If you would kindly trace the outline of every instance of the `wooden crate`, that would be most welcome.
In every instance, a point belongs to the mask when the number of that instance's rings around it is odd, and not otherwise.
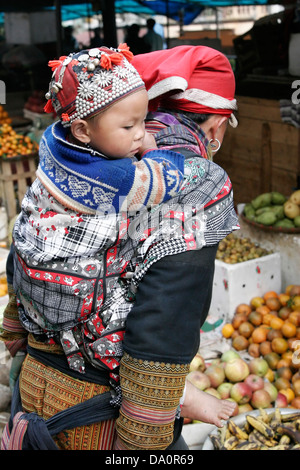
[[[237,97],[239,111],[237,115],[239,126],[233,130],[229,125],[221,148],[215,157],[215,161],[227,171],[232,182],[234,191],[234,199],[236,204],[250,201],[261,193],[271,191],[279,191],[288,196],[298,187],[300,175],[300,130],[293,126],[283,122],[280,115],[279,101],[248,97]]]
[[[37,163],[38,157],[37,153],[28,155],[13,157],[6,159],[0,159],[0,194],[4,202],[8,216],[8,220],[10,220],[19,212],[23,198],[28,188],[34,180],[36,176]]]

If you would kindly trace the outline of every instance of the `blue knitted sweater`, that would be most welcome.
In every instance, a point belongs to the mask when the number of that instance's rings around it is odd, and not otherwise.
[[[128,158],[111,160],[97,152],[68,142],[66,131],[59,121],[47,128],[43,135],[40,144],[39,156],[40,160],[37,172],[38,177],[49,192],[59,201],[68,208],[92,215],[98,211],[115,211],[126,210],[130,212],[166,201],[177,194],[183,181],[184,165],[184,156],[178,153],[164,149],[150,151],[140,160]]]

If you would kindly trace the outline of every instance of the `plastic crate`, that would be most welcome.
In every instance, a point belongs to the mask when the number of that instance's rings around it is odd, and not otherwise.
[[[0,189],[2,193],[4,202],[6,207],[7,216],[9,221],[19,212],[23,198],[28,188],[35,179],[38,160],[38,152],[27,155],[22,155],[5,159],[3,158],[0,159],[0,181],[1,185]]]

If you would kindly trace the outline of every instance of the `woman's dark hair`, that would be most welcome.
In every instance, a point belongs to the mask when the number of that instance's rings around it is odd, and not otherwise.
[[[180,113],[185,115],[186,116],[190,119],[199,124],[203,123],[204,122],[209,119],[212,115],[213,114],[200,114],[184,111],[179,111]]]
[[[170,109],[162,108],[160,111],[172,113],[173,112],[179,113],[184,115],[190,119],[198,124],[200,124],[208,120],[213,114],[201,114],[189,112],[187,111]]]

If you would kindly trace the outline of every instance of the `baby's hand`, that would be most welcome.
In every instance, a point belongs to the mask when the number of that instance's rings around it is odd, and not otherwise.
[[[152,149],[157,149],[157,147],[155,139],[153,135],[147,132],[145,132],[145,134],[143,142],[139,150],[139,155],[141,155],[146,151]]]

